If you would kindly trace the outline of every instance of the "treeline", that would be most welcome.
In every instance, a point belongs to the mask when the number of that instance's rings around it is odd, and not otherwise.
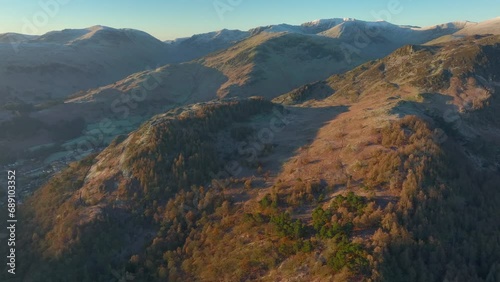
[[[243,122],[254,115],[270,113],[275,105],[260,98],[252,98],[247,100],[234,100],[211,103],[198,107],[184,109],[181,113],[170,113],[153,119],[142,127],[124,142],[114,142],[107,151],[119,152],[124,161],[123,167],[129,175],[122,179],[105,179],[100,183],[94,183],[87,189],[81,189],[90,170],[96,161],[95,156],[74,164],[52,179],[29,200],[22,213],[26,228],[22,230],[22,245],[24,249],[31,250],[30,255],[24,258],[19,270],[26,274],[25,278],[37,281],[48,281],[44,277],[57,277],[65,281],[108,281],[114,277],[113,273],[132,275],[143,281],[158,279],[164,277],[169,261],[164,258],[169,251],[174,258],[177,249],[183,246],[187,237],[220,207],[228,206],[217,181],[206,187],[222,167],[215,150],[213,139],[218,130],[227,128],[234,122]],[[98,163],[99,171],[106,167],[107,163]],[[176,270],[170,266],[168,273],[175,276]],[[112,181],[117,181],[115,189],[110,189]],[[122,152],[119,146],[125,146]]]
[[[212,178],[223,168],[217,157],[214,141],[214,133],[229,126],[231,123],[244,121],[253,115],[270,112],[273,107],[280,107],[259,98],[206,105],[201,109],[187,112],[174,119],[170,118],[160,118],[154,121],[155,125],[145,125],[139,131],[130,141],[124,153],[126,166],[140,183],[146,193],[154,198],[183,189],[188,189],[192,185],[196,185],[206,182]],[[234,137],[239,138],[250,133],[245,129],[242,133],[237,132]],[[140,141],[145,135],[148,140]]]
[[[379,281],[500,281],[500,272],[498,265],[500,250],[500,243],[497,239],[500,232],[500,227],[496,222],[500,213],[498,202],[500,198],[498,191],[499,175],[494,172],[484,171],[474,166],[455,143],[451,140],[441,145],[437,144],[435,133],[425,122],[415,117],[407,117],[381,132],[381,143],[388,148],[398,147],[393,153],[386,153],[385,157],[379,156],[373,163],[370,178],[371,185],[380,185],[400,192],[400,198],[396,205],[392,205],[387,208],[380,228],[374,235],[372,245],[377,262],[372,274],[372,279]]]
[[[125,170],[131,179],[121,183],[114,194],[106,195],[109,183],[104,183],[99,191],[109,199],[96,205],[89,204],[75,192],[81,187],[91,166],[96,164],[93,156],[77,164],[53,179],[30,200],[28,212],[23,220],[30,227],[21,233],[24,248],[33,248],[32,257],[23,257],[20,271],[30,269],[28,277],[35,281],[46,281],[46,277],[56,277],[68,281],[108,281],[112,279],[129,279],[139,281],[238,281],[289,278],[301,274],[318,280],[351,281],[498,281],[500,277],[499,256],[500,250],[498,217],[500,196],[497,190],[500,179],[497,173],[474,167],[451,137],[443,145],[432,127],[420,118],[409,116],[376,131],[376,145],[382,149],[360,167],[363,178],[352,185],[344,184],[346,191],[329,196],[338,186],[321,181],[297,179],[294,185],[287,187],[278,181],[269,193],[254,203],[234,205],[223,193],[229,189],[244,186],[248,191],[254,188],[244,180],[217,181],[212,178],[221,168],[214,145],[214,134],[223,129],[229,129],[232,121],[243,122],[254,115],[269,113],[274,104],[258,99],[211,104],[157,117],[144,125],[128,139],[115,142],[110,148],[121,152]],[[99,213],[91,223],[77,225],[83,210],[98,208]],[[396,197],[387,203],[369,195],[374,191],[385,191]],[[252,132],[244,126],[231,133],[237,139]]]

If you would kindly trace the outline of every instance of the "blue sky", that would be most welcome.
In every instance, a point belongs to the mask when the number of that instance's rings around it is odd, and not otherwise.
[[[144,0],[140,1],[134,0],[40,0],[36,1],[12,0],[0,0],[0,33],[11,32],[34,34],[42,34],[48,31],[69,28],[81,28],[96,25],[102,25],[120,28],[131,28],[143,30],[162,40],[188,36],[193,34],[217,30],[224,28],[246,30],[257,26],[282,23],[298,24],[321,18],[350,17],[370,21],[382,19],[398,24],[406,24],[424,26],[458,20],[481,21],[500,16],[500,0],[477,0],[473,1],[453,0],[367,0],[347,1],[325,0]]]

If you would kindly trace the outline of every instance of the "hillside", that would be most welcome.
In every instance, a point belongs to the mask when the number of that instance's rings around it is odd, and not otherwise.
[[[0,163],[8,163],[17,158],[35,160],[29,170],[63,160],[63,156],[73,156],[75,151],[82,151],[78,146],[97,150],[106,145],[117,135],[129,132],[154,115],[179,106],[226,97],[241,97],[262,96],[270,100],[303,85],[325,79],[333,74],[342,73],[370,60],[380,58],[408,43],[420,43],[465,28],[467,23],[451,23],[425,28],[395,25],[385,22],[368,22],[347,18],[318,20],[298,25],[281,24],[259,27],[248,31],[224,30],[197,35],[164,43],[141,31],[97,26],[84,29],[70,29],[52,32],[40,36],[2,35],[0,49],[7,52],[0,60],[0,68],[7,68],[0,79],[0,94],[6,97],[0,105],[0,128],[15,128],[14,134],[0,134],[0,148],[9,146],[10,150],[0,158]],[[94,134],[103,120],[111,120],[114,128]],[[36,129],[17,133],[19,128]],[[47,145],[48,150],[37,150]]]
[[[490,34],[497,35],[500,33],[500,19],[499,17],[478,23],[472,22],[467,22],[459,23],[464,27],[453,34],[446,35],[430,41],[428,44],[430,45],[435,44],[461,39],[467,36],[478,35],[486,35]]]
[[[23,265],[27,280],[50,276],[74,280],[77,275],[84,275],[86,268],[97,271],[88,278],[93,280],[108,277],[110,267],[118,267],[128,260],[128,256],[139,250],[158,230],[157,208],[172,204],[190,189],[196,190],[223,167],[223,159],[217,160],[215,138],[220,131],[246,121],[256,115],[270,113],[273,104],[259,99],[214,102],[179,109],[154,117],[129,136],[118,137],[109,147],[97,156],[92,156],[70,167],[39,190],[25,206],[25,235],[32,234],[23,242],[39,254],[36,260]],[[201,196],[206,197],[203,206],[209,213],[222,203],[224,196],[208,189]],[[191,223],[181,222],[169,230],[172,241],[168,243],[174,248],[185,239],[179,228],[189,232]],[[64,273],[64,268],[58,267],[58,259],[65,260],[68,255],[80,270],[74,273]],[[91,239],[97,230],[101,231],[101,244],[89,248],[95,238]],[[84,259],[86,252],[93,252],[96,256],[95,263]],[[140,224],[139,232],[121,233]],[[131,244],[135,246],[124,252],[120,251]],[[103,261],[116,261],[118,262],[112,266]],[[32,256],[24,257],[27,263]],[[55,219],[48,214],[59,215]],[[47,206],[47,200],[53,204]],[[109,247],[114,248],[111,254]]]
[[[333,19],[306,23],[299,26],[276,25],[253,29],[248,33],[225,30],[219,32],[198,35],[170,43],[173,46],[187,45],[179,49],[189,53],[190,48],[199,48],[200,44],[210,49],[211,44],[228,47],[196,60],[176,66],[166,66],[161,69],[132,75],[121,81],[96,89],[90,90],[71,102],[89,101],[95,99],[113,100],[115,96],[106,99],[107,93],[121,93],[126,94],[138,89],[127,86],[132,85],[140,85],[141,78],[145,75],[162,77],[161,87],[152,90],[152,97],[163,96],[163,100],[178,101],[179,91],[173,90],[171,94],[162,89],[177,89],[179,84],[192,85],[195,91],[184,91],[183,95],[192,98],[191,102],[203,101],[207,98],[208,90],[214,87],[219,88],[210,94],[212,98],[230,96],[248,97],[258,95],[271,99],[301,85],[323,79],[333,74],[344,72],[367,61],[385,56],[396,49],[406,44],[417,44],[424,43],[445,34],[449,34],[463,27],[459,25],[439,26],[427,28],[414,28],[394,25],[383,22],[372,23],[350,19]],[[201,86],[207,84],[204,79],[205,73],[218,71],[225,82],[217,78],[208,89]],[[364,36],[360,46],[360,32]],[[377,34],[368,33],[376,28]],[[193,77],[201,78],[193,81]]]
[[[175,62],[190,61],[205,56],[210,53],[226,49],[239,42],[251,36],[251,32],[236,30],[231,30],[223,29],[223,30],[201,34],[197,34],[187,38],[182,38],[167,42],[169,46],[170,52],[175,59]]]
[[[85,29],[54,31],[43,35],[20,41],[11,41],[24,36],[6,35],[2,35],[0,43],[0,95],[3,105],[8,102],[19,101],[29,102],[34,104],[63,98],[82,90],[108,84],[134,72],[157,66],[168,62],[168,51],[164,43],[141,31],[125,29],[116,29],[100,26],[96,26]]]
[[[228,48],[244,40],[261,33],[286,33],[298,36],[305,36],[321,45],[328,43],[327,39],[316,39],[314,36],[340,38],[343,44],[332,43],[343,47],[343,53],[348,53],[349,57],[355,54],[351,62],[343,66],[342,70],[346,70],[352,65],[359,64],[358,57],[363,63],[367,60],[382,57],[404,44],[420,44],[442,36],[449,36],[461,30],[469,35],[496,29],[488,22],[471,25],[452,23],[424,28],[394,25],[384,22],[368,22],[346,18],[344,19],[324,19],[297,25],[282,24],[257,27],[248,31],[224,30],[196,35],[167,42],[161,42],[155,38],[141,31],[129,29],[117,29],[101,26],[95,26],[83,29],[70,29],[49,32],[40,36],[31,36],[12,33],[0,34],[0,72],[2,76],[0,83],[0,94],[3,99],[3,104],[11,102],[25,102],[36,104],[56,101],[87,89],[99,87],[118,81],[135,72],[153,69],[168,63],[180,63],[196,59]],[[313,73],[322,71],[313,63]],[[25,76],[34,83],[24,83]],[[334,74],[330,69],[326,69],[326,75]]]
[[[341,105],[350,105],[350,112],[358,113],[365,118],[374,117],[378,120],[399,118],[408,115],[416,115],[427,121],[432,121],[443,130],[451,130],[446,135],[452,135],[460,140],[463,150],[476,165],[494,171],[498,168],[499,155],[493,148],[500,135],[498,130],[499,118],[494,114],[499,102],[495,94],[499,79],[498,74],[500,63],[498,59],[500,38],[496,36],[484,36],[482,37],[472,37],[438,46],[419,46],[415,45],[402,47],[383,59],[367,63],[347,73],[333,76],[324,81],[304,86],[274,99],[275,102],[291,105],[299,105],[303,107],[317,107]],[[476,148],[486,148],[492,150],[487,153]]]
[[[10,44],[24,42],[37,38],[39,36],[34,36],[26,35],[15,33],[6,33],[4,34],[0,34],[0,43],[8,43]]]
[[[467,281],[495,281],[499,276],[496,264],[498,244],[488,244],[499,230],[492,220],[499,211],[495,204],[499,199],[497,186],[500,163],[500,153],[497,149],[500,141],[499,120],[495,112],[499,109],[497,69],[500,65],[498,59],[498,37],[474,37],[436,47],[408,46],[400,49],[384,59],[366,64],[346,74],[334,76],[323,82],[300,88],[276,100],[308,107],[321,107],[340,104],[349,106],[349,110],[322,128],[311,145],[284,166],[280,179],[293,186],[297,179],[313,176],[337,187],[346,185],[359,194],[374,198],[376,202],[387,205],[386,210],[394,209],[394,213],[383,216],[380,226],[360,236],[381,259],[374,264],[380,269],[372,278],[376,281],[451,281],[463,279]],[[377,244],[383,241],[390,242],[385,248]],[[471,231],[481,229],[480,234]]]
[[[114,96],[106,96],[111,91],[126,94],[136,89],[133,85],[140,85],[140,78],[146,76],[157,76],[161,78],[160,86],[152,90],[148,98],[153,99],[165,99],[177,102],[185,100],[190,97],[192,102],[201,101],[218,97],[235,96],[247,97],[258,95],[271,98],[309,81],[325,78],[330,74],[347,70],[358,64],[367,60],[354,55],[351,61],[346,62],[340,47],[340,43],[332,39],[295,34],[281,33],[260,33],[236,44],[232,47],[209,55],[194,61],[177,65],[169,65],[158,70],[154,70],[141,74],[136,74],[114,84],[89,91],[82,96],[69,102],[91,101],[97,99],[112,100]],[[222,79],[210,80],[213,86],[207,88],[209,73],[218,74]],[[195,91],[175,91],[181,87],[193,87]],[[291,67],[283,68],[284,64]]]
[[[498,189],[500,165],[500,100],[498,96],[500,85],[500,36],[472,36],[432,46],[406,45],[383,58],[360,65],[352,70],[301,86],[282,96],[222,99],[178,107],[152,118],[130,134],[117,137],[104,151],[73,164],[42,187],[23,205],[22,218],[25,227],[19,234],[23,249],[34,250],[21,258],[20,273],[27,273],[25,281],[46,281],[47,277],[65,281],[108,281],[113,278],[140,281],[494,281],[500,280],[498,226],[500,193]],[[271,60],[267,57],[271,49],[279,55],[281,46],[291,56],[309,36],[276,33],[260,33],[226,50],[183,65],[172,65],[156,70],[159,74],[168,68],[205,67],[225,73],[227,86],[242,83],[232,91],[244,96],[254,93],[244,85],[266,85],[258,80],[252,84],[245,80],[252,77],[251,69]],[[139,77],[120,83],[124,92]],[[248,60],[230,60],[243,53]],[[331,50],[313,49],[315,55]],[[101,99],[97,93],[87,99]],[[298,44],[283,44],[297,39]]]

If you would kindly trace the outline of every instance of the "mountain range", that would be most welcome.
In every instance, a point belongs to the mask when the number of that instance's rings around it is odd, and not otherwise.
[[[420,44],[439,38],[456,38],[469,34],[496,33],[498,18],[481,23],[462,22],[450,23],[424,28],[394,25],[386,22],[368,22],[347,18],[312,21],[298,26],[282,24],[254,28],[248,31],[226,30],[197,35],[168,42],[161,42],[155,38],[141,31],[129,29],[115,29],[101,26],[79,29],[55,31],[39,36],[31,36],[16,34],[0,34],[0,49],[2,80],[2,102],[20,100],[33,103],[38,103],[53,99],[60,99],[88,89],[113,83],[135,72],[151,69],[171,63],[187,62],[230,47],[262,32],[310,37],[313,41],[318,40],[318,44],[322,44],[323,37],[333,38],[354,54],[361,56],[361,60],[354,64],[386,55],[395,49],[406,44]],[[251,44],[259,45],[264,42],[254,40]],[[337,69],[346,69],[341,63]]]
[[[43,76],[40,67],[49,61],[70,64],[88,62],[79,72],[60,71],[58,83],[67,83],[57,95],[37,98],[12,84],[5,103],[2,128],[1,144],[19,152],[4,161],[24,159],[30,175],[17,181],[32,185],[18,210],[22,225],[17,234],[19,245],[19,280],[33,281],[255,281],[500,281],[499,205],[500,137],[500,17],[480,23],[457,22],[422,28],[344,18],[313,21],[296,26],[284,24],[260,27],[247,31],[225,30],[164,42],[138,31],[98,27],[49,33],[42,36],[0,35],[0,50],[11,53],[0,66],[35,79],[21,84],[27,88],[46,87],[41,79],[55,80],[52,67]],[[71,147],[91,143],[84,156],[67,159]],[[44,175],[31,172],[61,162],[64,167]],[[101,54],[94,63],[72,55]],[[93,66],[103,66],[99,81],[93,80]],[[45,50],[44,62],[39,64],[33,50]],[[87,78],[79,84],[72,82],[70,76]],[[38,70],[15,68],[22,63]],[[0,85],[14,83],[13,75]],[[22,57],[15,57],[14,41]],[[145,61],[154,67],[140,69]]]

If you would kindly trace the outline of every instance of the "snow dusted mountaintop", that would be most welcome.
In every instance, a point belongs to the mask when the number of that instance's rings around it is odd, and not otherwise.
[[[414,29],[417,30],[425,30],[441,28],[441,29],[454,28],[458,30],[459,30],[472,25],[476,25],[478,23],[467,21],[454,21],[456,22],[451,22],[437,25],[425,27],[418,27]]]
[[[381,33],[387,33],[388,37],[395,39],[403,35],[405,41],[410,37],[416,34],[427,34],[414,42],[419,42],[426,39],[432,33],[437,34],[440,36],[453,33],[468,26],[475,24],[467,21],[461,22],[455,22],[426,27],[420,27],[408,25],[398,25],[383,21],[365,21],[352,18],[334,18],[330,19],[320,19],[304,23],[300,25],[279,24],[260,27],[250,30],[252,34],[258,33],[263,31],[272,33],[275,32],[283,32],[307,34],[316,34],[324,36],[337,38],[342,31],[350,32],[352,29],[363,30],[376,30]]]
[[[257,27],[246,31],[222,29],[222,30],[199,34],[188,37],[179,38],[172,40],[167,40],[163,43],[173,46],[178,46],[188,44],[192,45],[209,44],[221,45],[233,44],[260,32],[279,33],[283,32],[307,34],[317,34],[332,37],[340,29],[344,29],[349,26],[355,26],[367,28],[383,28],[399,35],[403,29],[406,34],[412,31],[422,32],[431,30],[443,32],[445,30],[450,31],[454,30],[459,35],[475,34],[496,33],[500,32],[500,17],[479,23],[467,21],[459,21],[424,27],[419,27],[407,25],[397,25],[383,21],[365,21],[352,18],[341,18],[319,19],[297,25],[284,24],[279,24]],[[40,36],[34,36],[12,33],[0,34],[0,43],[19,42],[39,42],[63,44],[79,44],[92,39],[102,44],[102,40],[117,44],[129,40],[146,40],[152,42],[159,43],[160,41],[148,34],[139,30],[129,29],[117,29],[99,25],[81,29],[67,29],[60,31],[52,31]],[[337,27],[337,31],[331,29]]]
[[[0,34],[0,43],[16,43],[25,42],[36,38],[39,36],[31,35],[27,35],[15,33],[7,33],[3,34]]]
[[[166,41],[166,43],[173,44],[179,44],[188,41],[202,43],[206,43],[213,40],[223,41],[230,42],[235,42],[240,41],[248,37],[251,34],[248,32],[238,30],[234,30],[222,29],[222,30],[201,34],[197,34],[190,37],[179,38],[171,41]]]
[[[0,34],[0,92],[4,101],[8,98],[24,98],[29,101],[34,100],[55,99],[68,96],[78,91],[110,83],[130,74],[147,68],[168,63],[169,52],[167,45],[145,32],[129,29],[117,29],[101,26],[94,26],[89,28],[79,29],[67,29],[59,31],[52,31],[40,36],[27,36],[16,34]]]
[[[180,38],[170,41],[165,42],[169,48],[170,55],[178,61],[175,62],[188,61],[206,55],[209,53],[224,49],[229,47],[240,41],[245,39],[252,35],[249,31],[232,30],[224,29],[217,31],[202,34],[198,34],[185,38]]]
[[[281,24],[264,26],[259,27],[249,30],[253,34],[263,32],[263,31],[272,33],[281,32],[297,33],[306,34],[316,34],[326,30],[347,21],[356,21],[352,18],[333,18],[331,19],[320,19],[304,23],[300,25]]]
[[[292,33],[316,37],[326,37],[338,39],[350,44],[369,43],[370,57],[377,58],[396,48],[406,44],[417,44],[443,42],[475,34],[500,34],[500,17],[479,23],[465,21],[453,22],[427,27],[419,27],[404,25],[397,25],[382,21],[369,22],[350,18],[317,19],[298,25],[282,24],[263,26],[246,31],[225,29],[164,42],[142,31],[131,29],[118,29],[98,25],[81,29],[69,29],[49,32],[40,36],[34,36],[12,33],[0,34],[0,90],[12,97],[22,96],[42,99],[46,96],[55,98],[67,96],[77,91],[110,83],[148,66],[152,67],[170,63],[184,62],[205,56],[210,53],[226,49],[241,41],[260,33]],[[369,34],[368,42],[362,37]]]
[[[135,43],[156,45],[158,47],[163,43],[154,37],[142,31],[131,29],[117,29],[99,25],[98,25],[87,28],[81,29],[67,29],[60,31],[55,31],[49,32],[30,41],[30,43],[47,43],[69,45],[89,44],[110,45],[115,45]]]
[[[350,19],[324,31],[317,34],[319,35],[334,38],[342,39],[348,42],[369,43],[391,43],[399,45],[412,44],[421,44],[442,36],[453,34],[465,26],[465,23],[448,23],[424,28],[406,25],[397,25],[384,21],[369,22],[352,19]]]
[[[450,23],[447,25],[452,25],[457,28],[457,32],[449,35],[438,38],[429,42],[428,44],[437,44],[447,42],[447,41],[460,39],[466,36],[477,35],[482,35],[493,34],[497,35],[500,34],[500,17],[492,19],[478,23],[474,22],[464,21]],[[442,24],[437,27],[443,26]]]
[[[330,25],[332,26],[337,25],[343,22],[351,21],[355,21],[357,19],[351,18],[334,18],[330,19],[319,19],[308,22],[301,24],[301,26],[308,26],[306,27],[317,26]]]
[[[464,35],[485,34],[500,34],[500,17],[496,17],[496,18],[485,21],[478,23],[467,22],[467,23],[462,30],[456,33],[458,35]]]
[[[30,43],[49,43],[62,44],[66,44],[88,33],[90,31],[87,29],[65,29],[61,31],[52,31],[42,35]]]

